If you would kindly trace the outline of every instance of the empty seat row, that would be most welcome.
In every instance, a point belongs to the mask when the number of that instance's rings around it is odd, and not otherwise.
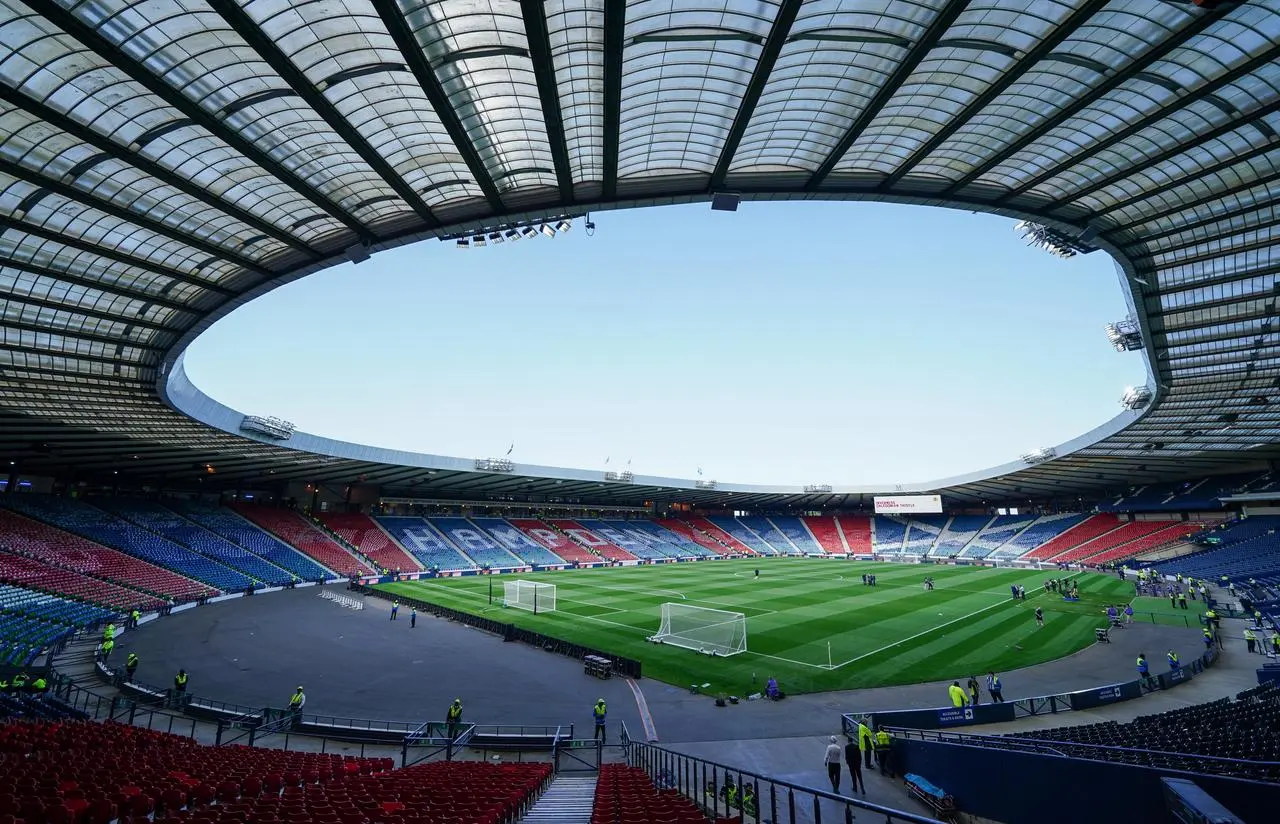
[[[58,595],[72,600],[88,602],[120,611],[157,609],[167,605],[165,600],[151,593],[129,588],[53,565],[44,560],[0,549],[0,581]]]
[[[234,507],[235,511],[329,569],[343,576],[372,574],[374,571],[295,511],[250,504],[239,504]]]
[[[320,565],[316,561],[227,508],[209,506],[192,502],[172,501],[165,504],[169,509],[230,542],[246,549],[297,576],[304,581],[318,581],[334,578],[337,574]]]

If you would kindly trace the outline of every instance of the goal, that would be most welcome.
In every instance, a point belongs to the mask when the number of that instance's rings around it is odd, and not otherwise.
[[[685,604],[668,602],[661,606],[661,624],[657,634],[650,639],[655,642],[673,645],[713,655],[728,656],[747,651],[746,616],[742,613],[699,607]]]
[[[552,584],[540,583],[522,580],[504,582],[504,593],[503,606],[528,610],[535,613],[552,612],[556,610],[556,586]]]

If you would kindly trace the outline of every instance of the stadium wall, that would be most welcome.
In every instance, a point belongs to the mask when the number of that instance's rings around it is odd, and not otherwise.
[[[950,793],[963,813],[997,821],[1035,821],[1039,824],[1074,824],[1089,820],[1137,822],[1163,820],[1163,777],[1190,779],[1246,822],[1274,820],[1275,810],[1280,808],[1280,785],[1212,775],[1194,774],[1171,770],[975,746],[900,738],[894,741],[893,750],[898,771],[918,774]],[[1045,780],[1009,780],[1014,776],[1042,776]],[[1066,790],[1074,801],[1064,803],[1056,790]]]

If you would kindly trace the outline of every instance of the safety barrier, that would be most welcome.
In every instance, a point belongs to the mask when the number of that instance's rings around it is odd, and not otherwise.
[[[342,607],[358,611],[364,609],[364,603],[361,601],[350,596],[325,589],[319,592],[319,598],[331,601]]]

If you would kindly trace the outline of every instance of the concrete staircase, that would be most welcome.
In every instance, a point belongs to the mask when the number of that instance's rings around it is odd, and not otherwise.
[[[594,774],[589,776],[559,775],[554,778],[548,788],[520,820],[520,824],[590,824],[597,778]]]

